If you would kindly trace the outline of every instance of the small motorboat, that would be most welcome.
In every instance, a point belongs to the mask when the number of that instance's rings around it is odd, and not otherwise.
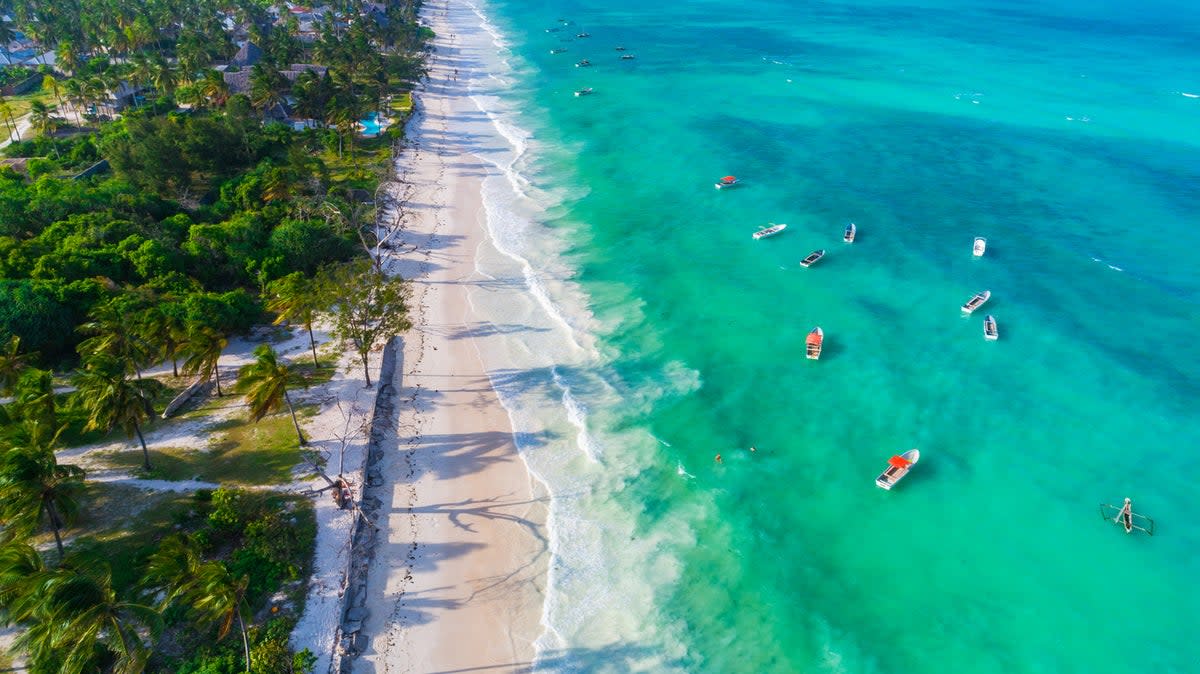
[[[806,355],[807,359],[818,360],[821,354],[823,343],[823,330],[818,326],[813,329],[806,337]]]
[[[998,329],[996,321],[992,315],[987,315],[983,323],[984,335],[986,340],[994,341],[998,339]]]
[[[575,64],[575,67],[587,67],[591,66],[591,62],[587,59],[583,59]]]
[[[919,449],[911,449],[899,455],[892,456],[888,461],[888,467],[876,478],[876,485],[882,489],[889,490],[904,477],[908,474],[912,466],[919,462],[920,454]]]
[[[624,51],[627,49],[623,46],[616,46],[615,49],[617,51]]]
[[[973,250],[973,255],[976,257],[981,257],[984,255],[986,248],[986,239],[982,237],[977,237],[974,239]]]
[[[846,243],[850,243],[854,242],[856,234],[856,226],[854,223],[850,223],[845,229],[844,234],[844,240]]]
[[[629,54],[622,54],[620,57],[621,60],[632,60],[636,58],[635,55]]]
[[[578,97],[583,96],[589,95],[593,92],[593,88],[590,87],[574,91],[574,96]]]
[[[814,251],[807,256],[800,262],[800,266],[807,268],[821,259],[826,254],[824,249]]]
[[[735,186],[740,183],[735,176],[728,175],[723,177],[714,185],[716,189],[722,189]]]
[[[576,35],[576,38],[589,38],[590,34],[586,32],[581,32]]]
[[[751,235],[753,239],[757,240],[773,236],[783,231],[787,226],[787,224],[775,224],[771,223],[769,226],[763,227]]]
[[[550,54],[554,55],[563,53],[567,51],[567,49],[565,48],[554,48],[550,50]]]
[[[988,290],[973,295],[961,308],[964,313],[969,314],[976,310],[990,299],[990,291]]]
[[[550,33],[558,32],[562,29],[558,27],[554,27],[552,28],[547,28],[546,27],[545,32]]]

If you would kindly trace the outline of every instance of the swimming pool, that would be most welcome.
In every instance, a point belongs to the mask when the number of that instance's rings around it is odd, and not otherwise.
[[[359,124],[362,135],[366,137],[372,137],[377,136],[390,125],[390,120],[376,112],[373,112],[360,120]]]

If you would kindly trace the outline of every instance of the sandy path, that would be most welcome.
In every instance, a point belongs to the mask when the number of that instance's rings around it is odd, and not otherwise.
[[[451,71],[467,57],[442,20],[441,2],[425,14],[439,37],[428,84],[419,98],[421,111],[408,128],[413,148],[400,157],[413,193],[403,240],[406,246],[390,263],[393,270],[415,281],[414,303],[420,314],[406,340],[396,383],[399,402],[398,447],[389,448],[381,467],[388,484],[379,490],[381,535],[368,579],[368,615],[362,628],[368,642],[352,668],[356,672],[503,672],[527,670],[533,657],[533,642],[541,632],[542,591],[548,555],[542,528],[546,511],[541,494],[515,449],[509,419],[491,386],[477,349],[485,348],[470,314],[468,294],[479,280],[473,259],[484,237],[479,160],[470,153],[471,125],[486,124]]]

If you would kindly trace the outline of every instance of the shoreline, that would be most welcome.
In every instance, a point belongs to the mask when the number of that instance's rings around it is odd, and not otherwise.
[[[373,489],[380,500],[378,532],[368,576],[361,649],[349,668],[356,672],[488,670],[497,672],[531,670],[541,626],[549,555],[546,494],[518,453],[510,417],[492,386],[483,358],[489,323],[473,319],[470,294],[484,279],[476,269],[476,255],[489,242],[482,196],[485,163],[473,154],[471,126],[490,125],[470,100],[466,78],[456,77],[463,49],[443,5],[426,7],[426,18],[437,36],[427,79],[417,93],[418,109],[409,123],[409,147],[394,159],[407,196],[401,245],[385,258],[388,270],[412,281],[413,329],[403,337],[403,352],[395,381],[398,416],[394,440],[384,445],[385,453],[379,467],[385,483]],[[463,636],[471,635],[470,647],[464,647]]]

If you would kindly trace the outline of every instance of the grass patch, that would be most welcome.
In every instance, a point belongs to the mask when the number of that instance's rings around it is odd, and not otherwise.
[[[314,367],[310,360],[307,362],[302,362],[294,365],[296,375],[298,379],[297,383],[306,388],[322,385],[327,383],[333,378],[337,371],[336,364],[327,361],[319,367]]]
[[[119,592],[133,587],[140,578],[140,569],[146,559],[156,548],[160,539],[174,530],[176,525],[187,519],[194,512],[193,497],[190,493],[154,492],[128,486],[89,482],[79,520],[66,533],[75,538],[68,545],[68,553],[80,553],[108,563],[112,569],[114,586]]]
[[[399,114],[406,114],[411,112],[413,107],[413,101],[411,92],[405,92],[400,94],[395,95],[389,104],[389,110],[394,113]]]
[[[100,442],[126,439],[124,432],[119,428],[108,431],[97,429],[85,431],[87,419],[85,411],[73,402],[70,393],[56,395],[58,423],[66,425],[59,441],[63,448],[76,447]],[[188,385],[189,379],[168,377],[147,379],[151,384],[151,402],[153,409],[159,412]],[[161,421],[156,413],[150,424],[145,425],[142,429],[144,433],[156,427],[155,421]]]
[[[293,469],[302,461],[290,415],[285,413],[269,416],[256,423],[241,415],[222,421],[206,430],[211,434],[208,449],[171,447],[150,450],[152,470],[142,471],[142,452],[127,451],[113,452],[102,459],[110,466],[130,470],[140,477],[173,481],[196,480],[223,484],[250,485],[284,484],[291,481]],[[299,418],[315,416],[317,406],[302,406],[296,409]]]
[[[14,118],[18,120],[29,112],[33,101],[42,101],[49,106],[53,105],[57,107],[58,103],[51,92],[43,90],[40,85],[33,91],[23,94],[5,97],[12,108]],[[53,114],[64,119],[67,113],[56,109]],[[28,132],[22,135],[25,140],[33,132]]]

